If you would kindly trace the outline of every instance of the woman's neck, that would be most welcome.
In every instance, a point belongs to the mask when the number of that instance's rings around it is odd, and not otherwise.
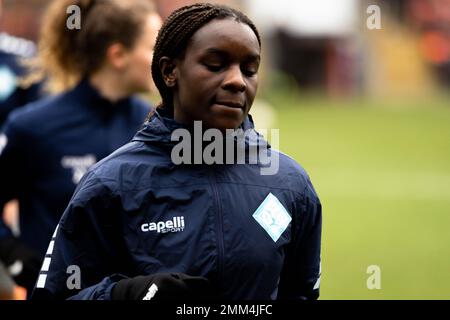
[[[89,79],[90,84],[99,92],[102,97],[112,102],[117,102],[117,101],[130,95],[130,92],[127,90],[119,76],[113,72],[106,70],[100,70],[90,76]]]

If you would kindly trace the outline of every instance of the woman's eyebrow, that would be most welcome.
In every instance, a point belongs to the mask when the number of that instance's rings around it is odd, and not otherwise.
[[[204,53],[207,54],[212,54],[217,55],[223,57],[229,57],[229,53],[224,50],[223,50],[216,48],[207,48]]]
[[[215,48],[211,47],[213,48],[208,48],[205,50],[205,54],[214,54],[220,56],[220,57],[229,58],[230,54],[226,51],[221,49]],[[259,62],[260,60],[260,54],[256,53],[251,53],[245,56],[246,60],[250,60],[249,61],[253,60]]]

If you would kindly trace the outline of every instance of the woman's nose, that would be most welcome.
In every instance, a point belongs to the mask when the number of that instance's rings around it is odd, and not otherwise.
[[[244,92],[246,88],[246,84],[244,80],[244,77],[241,70],[239,66],[231,66],[226,72],[224,80],[222,84],[222,88],[226,90],[230,90],[240,92]]]

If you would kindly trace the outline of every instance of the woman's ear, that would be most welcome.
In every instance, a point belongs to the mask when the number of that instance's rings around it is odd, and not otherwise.
[[[175,60],[165,56],[159,59],[159,65],[163,79],[166,85],[166,86],[171,88],[175,86],[177,81],[177,72]]]
[[[126,66],[129,62],[129,50],[126,49],[122,44],[118,43],[115,43],[108,47],[108,48],[106,52],[106,57],[110,64],[116,68],[120,70],[121,70],[126,67]]]

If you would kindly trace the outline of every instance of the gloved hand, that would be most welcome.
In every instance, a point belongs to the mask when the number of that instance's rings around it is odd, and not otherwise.
[[[17,284],[29,290],[33,288],[37,280],[42,262],[41,256],[36,252],[29,248],[14,237],[9,237],[0,240],[0,259],[8,270],[11,276]]]
[[[139,276],[129,279],[124,279],[119,281],[112,290],[111,295],[112,300],[150,300],[154,301],[171,300],[200,300],[213,299],[215,295],[210,284],[209,280],[203,277],[197,277],[191,276],[181,273],[158,273],[153,275],[143,276]]]

